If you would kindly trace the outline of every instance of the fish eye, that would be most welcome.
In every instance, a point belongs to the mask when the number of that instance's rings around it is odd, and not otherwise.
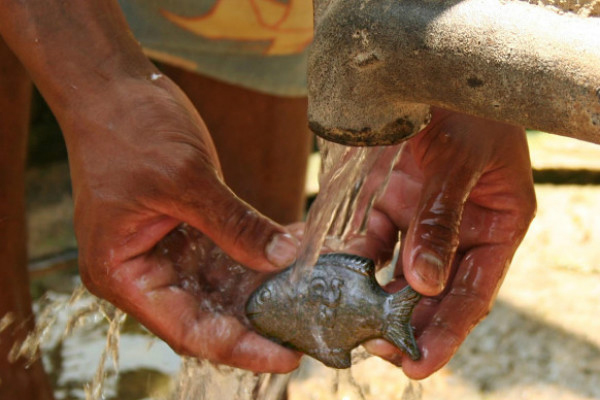
[[[263,288],[258,295],[257,300],[257,301],[259,304],[263,304],[271,299],[271,293],[269,289],[267,288]]]
[[[326,291],[327,287],[327,285],[324,279],[320,278],[316,278],[312,280],[310,287],[310,293],[315,296],[322,296],[325,291]]]

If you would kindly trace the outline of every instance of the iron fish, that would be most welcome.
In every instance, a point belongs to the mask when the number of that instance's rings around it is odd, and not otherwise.
[[[246,304],[246,315],[256,331],[272,340],[305,353],[334,368],[349,368],[351,364],[350,350],[370,339],[384,338],[406,353],[414,360],[420,359],[420,354],[410,324],[412,312],[421,296],[409,286],[394,294],[386,293],[375,280],[375,265],[371,259],[340,253],[331,253],[320,256],[311,273],[295,284],[290,283],[292,267],[283,271],[264,283],[251,295]]]

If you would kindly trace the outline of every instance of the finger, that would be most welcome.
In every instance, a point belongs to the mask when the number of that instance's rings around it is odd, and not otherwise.
[[[425,182],[416,215],[410,225],[407,234],[402,259],[404,275],[413,288],[424,295],[433,296],[442,292],[448,280],[452,261],[459,243],[459,230],[466,200],[474,184],[475,180],[471,173],[466,169],[433,176]]]
[[[363,343],[362,345],[366,351],[373,355],[381,358],[399,367],[403,366],[402,365],[402,358],[403,354],[400,349],[397,348],[389,342],[384,339],[373,339]]]
[[[406,173],[404,169],[400,168],[392,172],[388,186],[382,196],[375,204],[369,216],[366,235],[350,242],[350,253],[363,255],[376,261],[377,265],[389,261],[393,254],[396,245],[399,240],[399,232],[405,232],[411,218],[415,214],[418,198],[416,194],[421,192],[421,183],[414,179],[412,175]],[[403,152],[397,167],[402,164],[404,159],[412,157],[409,152]]]
[[[365,235],[358,236],[350,240],[346,244],[344,251],[351,254],[355,254],[372,259],[376,265],[380,266],[391,259],[393,254],[394,248],[398,240],[398,233],[395,225],[386,214],[374,209],[372,210],[368,220],[367,231]]]
[[[179,354],[206,359],[219,364],[224,364],[257,372],[286,373],[298,367],[300,357],[298,353],[278,345],[250,331],[234,316],[223,312],[218,304],[212,304],[209,298],[200,299],[202,294],[192,293],[177,286],[179,278],[174,270],[167,265],[160,265],[155,262],[151,264],[145,259],[141,257],[123,265],[113,277],[111,288],[113,295],[111,301],[125,311],[131,314],[155,334],[163,339]]]
[[[470,331],[488,314],[507,269],[514,250],[512,245],[490,245],[474,249],[467,254],[461,262],[451,288],[438,304],[435,300],[420,303],[413,315],[413,323],[422,330],[417,341],[423,357],[417,361],[413,361],[407,356],[403,355],[402,364],[405,374],[414,379],[420,379],[425,378],[445,365],[455,353]]]
[[[291,265],[295,259],[299,241],[283,228],[260,213],[238,197],[214,174],[208,177],[204,176],[196,180],[196,185],[187,196],[180,198],[174,210],[168,210],[174,217],[186,222],[202,232],[209,237],[230,256],[240,263],[250,268],[262,271],[270,271]],[[204,192],[199,192],[198,188],[205,188]]]

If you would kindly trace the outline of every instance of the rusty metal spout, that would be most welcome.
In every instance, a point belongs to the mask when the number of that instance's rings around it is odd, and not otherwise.
[[[590,141],[600,144],[600,18],[578,16],[571,13],[559,13],[545,7],[514,0],[315,0],[315,37],[309,57],[309,118],[311,130],[326,139],[350,145],[379,145],[397,143],[417,133],[427,122],[431,105]]]

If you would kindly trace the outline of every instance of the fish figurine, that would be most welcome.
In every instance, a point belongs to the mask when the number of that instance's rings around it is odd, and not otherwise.
[[[420,352],[417,346],[410,323],[412,312],[421,296],[409,286],[393,294],[385,292],[375,279],[375,264],[370,259],[344,253],[331,253],[320,256],[316,264],[307,276],[301,277],[297,283],[291,284],[292,267],[279,273],[256,289],[246,303],[246,315],[256,331],[274,341],[307,354],[329,366],[340,369],[351,367],[351,350],[369,339],[384,338],[416,360],[420,358]]]

